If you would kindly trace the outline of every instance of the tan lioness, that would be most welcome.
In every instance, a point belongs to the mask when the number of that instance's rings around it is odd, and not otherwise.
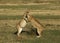
[[[20,37],[19,35],[22,31],[22,30],[26,25],[28,22],[26,14],[28,14],[27,10],[26,13],[24,13],[22,20],[19,21],[16,26],[17,30],[17,36]]]
[[[37,36],[38,38],[41,37],[41,34],[44,28],[42,24],[35,18],[31,15],[30,14],[26,14],[27,20],[31,23],[33,27],[37,29]]]

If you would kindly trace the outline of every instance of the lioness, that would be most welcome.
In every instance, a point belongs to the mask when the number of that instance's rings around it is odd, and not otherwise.
[[[42,24],[35,18],[31,15],[30,14],[26,14],[27,19],[32,25],[34,27],[37,29],[37,38],[41,37],[41,34],[44,28]]]
[[[16,26],[17,30],[17,36],[20,37],[19,35],[22,31],[22,30],[26,25],[28,21],[27,18],[26,14],[27,16],[28,12],[26,10],[26,13],[24,13],[22,20],[19,21]]]

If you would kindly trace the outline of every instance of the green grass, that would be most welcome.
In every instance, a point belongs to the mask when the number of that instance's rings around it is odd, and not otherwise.
[[[49,13],[48,15],[43,15],[41,14],[41,15],[33,15],[35,17],[43,20],[41,21],[44,25],[46,24],[47,25],[45,29],[48,29],[43,31],[42,36],[41,38],[36,38],[36,34],[35,33],[33,33],[30,30],[29,33],[26,32],[22,32],[21,36],[22,38],[17,38],[17,36],[13,33],[16,32],[16,27],[11,27],[11,26],[9,26],[10,23],[12,26],[15,26],[19,19],[23,17],[21,15],[18,15],[17,16],[12,14],[12,15],[7,15],[5,14],[4,16],[3,14],[0,15],[0,43],[60,43],[60,28],[59,27],[60,27],[60,25],[57,22],[54,22],[55,24],[51,23],[51,26],[49,25],[49,23],[46,23],[44,24],[44,22],[47,22],[47,21],[45,21],[43,19],[53,19],[54,21],[57,21],[55,19],[60,19],[60,15],[54,15],[52,14],[51,16]],[[13,5],[10,6],[10,5],[0,5],[0,9],[3,9],[4,10],[4,9],[12,9],[12,10],[24,10],[25,8],[32,9],[32,10],[60,10],[60,4],[59,1],[50,1],[48,0],[48,2],[47,3],[50,3],[50,4],[41,4],[41,5],[16,5],[16,6],[13,6]],[[0,3],[2,2],[2,3],[11,3],[12,2],[12,3],[17,3],[18,4],[18,3],[20,0],[17,1],[17,0],[10,0],[8,1],[8,0],[1,0]],[[30,24],[27,29],[33,28],[32,27],[30,27]],[[46,2],[43,1],[43,2],[40,3],[46,3]],[[2,13],[7,13],[2,11]],[[24,0],[21,1],[24,1]],[[7,20],[5,21],[5,20]],[[12,1],[13,1],[13,2]],[[57,3],[58,2],[58,3]],[[8,10],[7,11],[8,11]],[[17,20],[16,20],[17,19]],[[2,20],[2,21],[1,21]],[[11,21],[10,21],[11,20]],[[15,20],[16,20],[16,21]],[[58,21],[59,21],[59,20]],[[50,21],[49,21],[50,22]],[[49,25],[49,26],[48,25]],[[51,28],[51,29],[50,28]],[[49,29],[50,29],[50,30]],[[54,30],[53,30],[54,29]],[[56,30],[55,30],[56,29]]]
[[[50,30],[47,27],[45,29],[47,29],[47,30],[45,30],[43,31],[42,36],[41,38],[36,38],[36,36],[35,33],[32,33],[32,31],[30,30],[29,33],[26,32],[22,32],[21,36],[22,38],[17,38],[17,36],[13,33],[16,32],[16,27],[11,27],[11,26],[9,26],[9,24],[14,24],[14,25],[12,25],[12,26],[15,26],[16,24],[14,20],[17,18],[17,19],[20,19],[20,17],[23,17],[18,15],[18,16],[11,16],[10,14],[8,17],[7,15],[0,15],[0,20],[3,20],[2,22],[0,22],[0,43],[60,43],[60,30],[58,30],[59,28],[57,29],[57,27],[54,27],[50,29],[56,28],[57,30]],[[51,18],[51,17],[55,17],[55,16],[54,16],[53,15],[51,16],[51,15],[48,16],[47,14],[46,16],[40,15],[39,17],[38,15],[32,15],[37,18],[46,19],[46,17],[50,17],[50,18],[47,18],[47,19],[54,19],[54,18]],[[11,20],[12,18],[13,22],[12,21],[10,22],[10,21],[4,21],[4,20],[8,20],[8,19]],[[30,27],[30,24],[29,27],[27,29],[30,29],[31,27]],[[56,16],[56,18],[60,17],[60,16]],[[42,21],[43,22],[43,21]],[[14,23],[13,22],[14,22]],[[56,24],[57,24],[57,23]],[[50,27],[49,27],[50,28]]]
[[[11,15],[0,15],[0,20],[12,20],[10,19],[14,20],[22,18],[22,16],[18,15],[13,16]]]
[[[46,19],[60,19],[60,15],[55,15],[51,14],[53,15],[33,15],[37,18]]]
[[[60,10],[60,6],[59,8],[60,5],[54,5],[50,4],[52,5],[46,4],[48,5],[20,5],[14,6],[4,5],[0,5],[0,9],[19,9],[17,10],[21,9],[25,9],[26,8],[34,10]]]
[[[14,31],[15,33],[16,29],[12,27],[7,26],[3,27],[5,26],[1,27],[0,28],[0,43],[60,43],[60,30],[44,30],[42,34],[42,37],[40,38],[36,38],[36,36],[34,34],[32,38],[32,32],[31,34],[27,34],[23,32],[21,35],[23,35],[21,36],[25,38],[20,39],[19,40],[15,34],[14,36]]]
[[[58,0],[53,0],[49,1],[51,0],[45,0],[47,1],[43,0],[42,1],[40,0],[0,0],[0,3],[18,3],[16,4],[25,3],[47,3],[56,4],[60,4],[60,1]]]
[[[23,17],[20,15],[12,15],[14,16],[10,15],[0,15],[0,20],[12,20],[21,19]],[[42,19],[60,19],[60,15],[33,15],[34,17]]]

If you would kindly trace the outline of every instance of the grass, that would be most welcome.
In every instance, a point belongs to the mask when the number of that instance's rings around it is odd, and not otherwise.
[[[60,10],[60,6],[59,8],[60,5],[52,5],[54,4],[48,5],[50,4],[44,5],[45,4],[41,5],[20,5],[14,6],[4,5],[0,5],[0,9],[21,9],[19,10],[23,9],[27,9],[26,8],[34,10]]]
[[[21,34],[23,38],[22,39],[18,39],[16,35],[14,35],[14,33],[16,30],[16,29],[12,27],[7,26],[3,27],[5,26],[1,27],[0,28],[0,43],[60,43],[60,30],[44,30],[42,34],[42,37],[37,39],[36,36],[31,33],[31,34],[24,33],[24,32]]]
[[[9,3],[13,3],[17,4],[26,3],[47,3],[56,4],[60,4],[60,1],[58,0],[53,0],[49,1],[51,0],[45,0],[47,1],[43,0],[42,1],[40,0],[0,0],[0,3],[4,3],[2,4]]]
[[[0,15],[0,20],[10,20],[8,19],[12,20],[10,19],[14,20],[22,18],[22,16],[16,15],[15,16],[9,15],[11,16],[7,15]]]
[[[0,20],[14,20],[22,18],[22,15],[0,15]],[[33,15],[34,17],[42,19],[60,19],[60,15]]]
[[[49,13],[48,15],[43,15],[42,14],[41,15],[39,14],[39,15],[36,14],[36,15],[33,15],[34,17],[41,19],[41,23],[44,25],[45,25],[46,28],[45,28],[45,30],[43,31],[42,36],[41,38],[36,38],[36,34],[30,30],[29,32],[22,32],[21,37],[20,38],[17,38],[17,36],[13,33],[16,32],[16,28],[15,26],[19,19],[23,17],[21,15],[17,15],[18,13],[16,13],[16,15],[13,15],[13,13],[15,13],[14,11],[13,12],[12,11],[11,12],[8,12],[9,9],[12,9],[12,10],[24,10],[25,8],[32,9],[32,10],[50,10],[53,11],[53,10],[60,10],[60,4],[59,1],[49,1],[49,0],[47,0],[48,2],[47,3],[50,3],[50,4],[40,4],[40,5],[16,5],[15,6],[14,5],[12,6],[12,5],[0,5],[0,9],[4,9],[2,11],[0,10],[0,43],[60,43],[60,23],[59,22],[60,21],[60,15],[53,15],[53,14],[56,14],[54,13],[51,15]],[[19,0],[17,1],[17,0],[12,0],[10,1],[10,0],[8,1],[8,0],[6,0],[4,1],[4,0],[1,1],[3,3],[7,3],[10,2],[13,3],[14,2],[15,3],[18,2]],[[29,26],[27,26],[27,29],[31,29],[32,27],[29,25]],[[6,10],[6,12],[5,12],[5,9],[8,9],[8,10]],[[46,19],[50,19],[50,20],[46,20]],[[8,25],[11,24],[12,26]],[[46,2],[43,2],[43,3],[46,3]],[[9,14],[12,14],[12,15],[9,15]],[[13,1],[13,2],[11,2],[11,1]],[[6,14],[8,14],[7,16]],[[51,21],[53,19],[53,21]],[[55,21],[57,21],[55,22]],[[49,23],[51,23],[49,24]],[[23,0],[24,1],[24,0]],[[41,3],[42,3],[42,2]],[[58,2],[58,3],[57,2]],[[18,4],[18,3],[17,3]],[[17,11],[18,12],[18,11]],[[8,12],[8,13],[7,12]],[[52,13],[52,12],[51,13]],[[58,13],[57,14],[58,14]],[[5,15],[4,15],[5,14]],[[59,19],[59,20],[58,19]],[[51,21],[51,22],[50,21]],[[54,22],[53,21],[54,21]],[[21,38],[22,37],[22,38]]]
[[[58,30],[58,29],[60,29],[60,28],[57,27],[54,27],[49,30],[50,26],[47,25],[48,27],[44,28],[47,29],[48,29],[43,31],[42,36],[41,38],[36,38],[36,34],[29,29],[33,28],[31,27],[31,25],[28,25],[28,27],[24,27],[30,30],[28,32],[22,32],[21,37],[19,38],[14,34],[16,32],[16,27],[15,26],[16,25],[16,21],[15,20],[13,20],[13,18],[12,18],[12,22],[11,19],[10,20],[7,20],[7,19],[4,20],[2,19],[2,21],[0,20],[0,43],[60,43],[60,30]],[[9,24],[10,24],[15,27],[14,27],[9,26]],[[50,30],[54,28],[56,28],[57,30],[54,29],[54,30]],[[6,16],[9,17],[9,16]],[[23,37],[21,38],[21,37]],[[36,17],[36,16],[35,17]],[[56,20],[55,21],[56,21]],[[43,21],[42,22],[43,22]],[[56,23],[57,24],[57,23]],[[44,24],[45,25],[45,24]],[[49,27],[49,28],[48,27]],[[57,28],[58,28],[58,29]]]
[[[60,15],[33,15],[37,18],[46,19],[60,19]]]
[[[27,32],[22,32],[21,36],[22,38],[17,38],[17,36],[13,33],[16,32],[16,27],[11,27],[11,26],[9,26],[10,23],[12,26],[15,26],[16,25],[16,22],[14,20],[16,20],[16,17],[17,19],[20,19],[20,16],[18,15],[18,16],[12,16],[12,15],[7,16],[7,15],[0,15],[0,43],[60,43],[60,30],[58,30],[58,29],[60,29],[60,28],[57,27],[54,27],[49,30],[50,26],[46,27],[45,29],[48,29],[43,31],[42,36],[41,38],[36,38],[36,34],[35,33],[32,33],[32,31],[30,31],[27,33]],[[36,17],[36,18],[41,18],[43,20],[43,19],[55,19],[53,18],[54,17],[58,19],[58,17],[60,17],[60,16],[50,16],[50,15],[46,15],[46,16],[40,15],[39,17],[38,15],[33,15],[34,17]],[[27,29],[33,28],[32,27],[30,27],[30,24]],[[54,30],[50,30],[54,28],[56,28],[57,30],[54,29]],[[8,20],[13,20],[13,21],[8,21]],[[50,17],[50,18],[46,18],[46,17]],[[2,22],[1,20],[3,20]],[[4,20],[6,20],[5,22]],[[44,22],[42,21],[42,22]],[[22,16],[21,16],[22,17]],[[56,20],[55,20],[56,21]],[[57,24],[57,23],[56,23]],[[44,24],[45,25],[45,24]],[[49,28],[48,27],[49,27]],[[58,29],[57,28],[58,28]]]

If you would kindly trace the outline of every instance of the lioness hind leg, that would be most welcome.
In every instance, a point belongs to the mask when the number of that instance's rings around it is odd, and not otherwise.
[[[41,37],[41,34],[43,30],[41,29],[37,29],[37,38]]]
[[[22,28],[19,28],[17,34],[18,37],[20,37],[19,33],[20,35],[22,31]]]

